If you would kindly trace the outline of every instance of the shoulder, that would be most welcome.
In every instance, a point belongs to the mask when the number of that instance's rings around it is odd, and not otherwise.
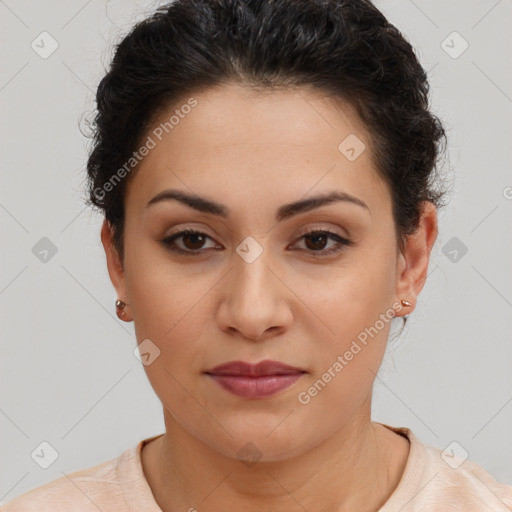
[[[17,497],[0,507],[0,512],[33,512],[37,511],[68,512],[72,510],[78,512],[98,512],[98,510],[117,510],[113,505],[121,504],[121,508],[127,508],[119,484],[117,476],[117,468],[121,459],[126,457],[131,450],[127,450],[118,457],[88,468],[82,469],[61,477],[25,493]]]
[[[467,458],[467,452],[457,443],[452,443],[444,450],[422,443],[408,428],[388,427],[405,436],[410,440],[410,454],[400,483],[380,512],[389,512],[399,510],[403,512],[448,512],[452,511],[477,512],[512,512],[512,486],[498,481],[482,467]]]
[[[478,511],[512,511],[512,487],[504,483],[498,481],[488,472],[484,468],[472,461],[467,459],[467,454],[456,455],[457,448],[449,447],[443,451],[432,446],[424,445],[427,459],[426,465],[432,478],[431,483],[432,491],[425,493],[431,495],[430,500],[443,500],[452,505],[452,509],[448,508],[446,510],[455,510],[455,505],[460,509],[464,504],[464,510],[469,512]]]

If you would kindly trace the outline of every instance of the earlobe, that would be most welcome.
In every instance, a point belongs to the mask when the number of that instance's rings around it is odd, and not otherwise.
[[[125,276],[122,262],[116,249],[113,242],[113,229],[105,218],[101,230],[101,240],[105,251],[108,271],[112,283],[122,304],[126,307],[126,295]],[[120,308],[120,302],[116,302],[116,307],[118,315],[120,319],[128,321],[124,307]],[[121,310],[122,312],[122,319],[121,316]]]
[[[414,307],[417,298],[425,283],[427,275],[431,252],[438,234],[437,213],[435,205],[428,201],[424,201],[422,205],[421,215],[418,227],[415,232],[409,235],[406,240],[403,253],[399,257],[401,261],[398,266],[398,271],[397,294],[398,300],[407,300],[412,306],[405,314],[410,313]]]

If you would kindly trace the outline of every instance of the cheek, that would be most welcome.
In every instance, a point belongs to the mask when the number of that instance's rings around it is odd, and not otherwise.
[[[130,288],[131,300],[135,303],[134,326],[138,343],[149,343],[143,340],[152,340],[148,346],[158,355],[154,360],[143,368],[154,391],[166,409],[182,424],[193,423],[203,424],[205,420],[205,409],[207,405],[201,394],[196,392],[196,386],[204,368],[205,344],[209,343],[205,337],[204,326],[206,322],[207,293],[213,284],[205,283],[205,277],[194,279],[194,287],[189,286],[191,281],[178,272],[169,272],[169,268],[147,267],[138,274],[134,273]]]
[[[362,409],[365,402],[370,401],[374,380],[384,356],[391,320],[377,320],[364,309],[358,309],[352,302],[350,307],[338,309],[338,319],[335,329],[336,335],[318,346],[311,354],[315,360],[315,371],[311,373],[297,391],[296,401],[304,418],[323,417],[323,422],[320,428],[326,434],[334,431],[341,425],[347,424]]]
[[[325,325],[325,332],[331,335],[328,337],[336,342],[340,342],[356,336],[366,328],[372,326],[390,307],[393,299],[394,287],[394,263],[391,258],[380,257],[376,254],[361,251],[345,261],[341,267],[333,267],[320,279],[306,281],[302,280],[301,296],[306,297],[305,302],[316,315]]]
[[[157,241],[144,239],[148,236],[141,234],[132,236],[132,240],[139,236],[141,241],[136,244],[127,242],[126,261],[126,284],[135,325],[139,327],[143,335],[146,330],[160,338],[170,335],[182,317],[186,322],[186,315],[200,298],[201,289],[200,285],[205,279],[198,279],[183,270],[182,265],[173,261],[167,256],[164,248],[160,247]],[[194,282],[193,288],[189,285]]]
[[[159,354],[154,363],[144,367],[151,380],[165,380],[168,387],[171,374],[181,381],[180,376],[201,371],[203,363],[199,356],[204,352],[199,345],[204,338],[204,328],[208,293],[215,284],[215,279],[199,272],[193,276],[190,271],[185,272],[178,263],[173,263],[155,243],[151,242],[132,251],[126,258],[126,281],[138,344],[148,339],[157,347]]]
[[[306,286],[302,292],[307,298],[307,305],[322,322],[315,320],[316,332],[310,334],[315,341],[315,350],[310,353],[315,360],[315,374],[310,376],[308,383],[315,386],[309,392],[305,385],[301,388],[306,394],[305,401],[327,404],[330,400],[340,405],[356,404],[371,391],[372,384],[385,352],[386,344],[394,313],[391,305],[393,298],[393,261],[389,258],[373,258],[373,265],[368,263],[372,258],[360,255],[355,263],[333,272],[330,280],[321,286]]]
[[[170,277],[166,273],[156,270],[147,274],[137,283],[132,282],[130,292],[131,300],[134,304],[134,323],[139,344],[145,338],[151,338],[159,347],[163,356],[174,356],[168,362],[175,366],[179,364],[179,360],[186,360],[187,354],[191,355],[198,351],[200,339],[204,340],[205,306],[207,302],[207,294],[212,285],[205,284],[205,278],[198,280],[191,286],[190,281],[177,276]],[[194,369],[194,365],[188,366],[189,371]]]

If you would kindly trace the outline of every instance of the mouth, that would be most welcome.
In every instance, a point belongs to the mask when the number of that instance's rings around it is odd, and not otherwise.
[[[276,394],[291,386],[304,375],[307,373],[304,369],[288,365],[275,361],[265,360],[255,365],[241,361],[233,361],[219,365],[210,370],[203,372],[209,377],[227,391],[238,396],[255,399],[268,397]]]

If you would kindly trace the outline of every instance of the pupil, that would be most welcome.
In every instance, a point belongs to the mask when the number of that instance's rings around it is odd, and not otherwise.
[[[321,241],[319,244],[323,246],[325,243],[326,234],[318,234],[314,235],[311,235],[307,238],[309,238],[313,240],[323,239],[324,244],[323,245]],[[321,249],[324,247],[313,247],[313,249]],[[313,244],[314,246],[318,244],[315,241]]]
[[[192,246],[194,247],[187,247],[193,250],[201,248],[201,246],[204,242],[204,236],[200,234],[189,233],[189,234],[184,235],[184,242],[187,238],[189,239],[194,237],[200,239],[198,243],[198,246],[194,246],[194,243],[192,243]],[[190,244],[184,244],[187,246]]]

